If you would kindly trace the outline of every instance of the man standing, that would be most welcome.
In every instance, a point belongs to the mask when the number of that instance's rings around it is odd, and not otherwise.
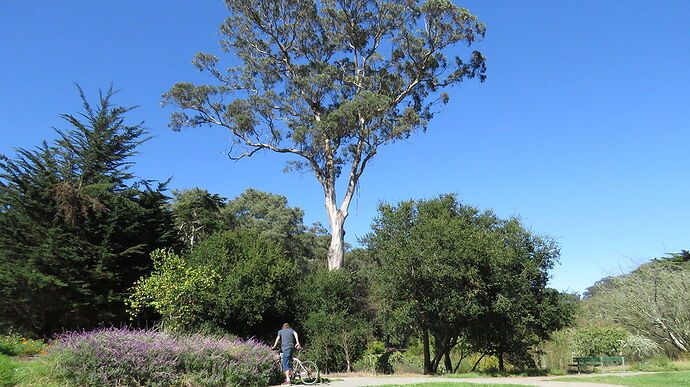
[[[286,380],[281,384],[286,385],[291,385],[292,366],[291,364],[292,354],[294,348],[300,349],[301,347],[298,336],[296,331],[292,329],[288,323],[284,323],[281,330],[279,330],[274,344],[272,349],[276,349],[279,341],[281,342],[282,362],[282,367],[286,376]]]

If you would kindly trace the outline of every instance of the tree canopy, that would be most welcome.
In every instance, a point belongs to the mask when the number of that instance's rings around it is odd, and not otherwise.
[[[417,130],[426,130],[437,103],[447,103],[449,97],[441,90],[470,78],[485,79],[485,57],[477,51],[468,52],[465,59],[461,59],[459,46],[469,46],[485,34],[485,27],[473,14],[449,0],[407,1],[379,0],[226,0],[230,15],[221,26],[221,50],[234,56],[226,64],[217,55],[198,53],[193,60],[196,67],[212,76],[217,83],[208,85],[176,84],[164,96],[164,102],[180,108],[171,115],[170,126],[174,129],[210,125],[225,128],[232,134],[236,147],[229,155],[231,159],[242,159],[263,150],[292,155],[286,168],[312,171],[322,185],[332,238],[328,253],[328,267],[334,270],[343,266],[344,224],[352,197],[362,174],[379,147],[407,137]],[[345,177],[345,190],[340,202],[336,194],[336,182],[342,173]]]
[[[501,220],[490,212],[481,212],[473,207],[460,204],[453,195],[444,195],[435,199],[403,202],[396,205],[381,204],[370,235],[365,238],[370,251],[382,265],[373,276],[373,290],[377,306],[387,332],[400,340],[413,333],[421,336],[424,347],[424,371],[434,373],[442,360],[450,367],[449,352],[462,338],[480,352],[496,355],[502,363],[504,354],[515,358],[523,356],[529,348],[569,322],[571,311],[556,291],[546,288],[548,272],[559,256],[555,243],[527,231],[517,219]],[[432,358],[431,344],[435,350]]]

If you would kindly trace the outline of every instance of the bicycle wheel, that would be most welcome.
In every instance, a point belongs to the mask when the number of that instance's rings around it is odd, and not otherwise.
[[[304,361],[298,363],[296,369],[297,374],[304,384],[312,384],[316,383],[319,379],[319,371],[317,366],[314,362],[310,361]]]

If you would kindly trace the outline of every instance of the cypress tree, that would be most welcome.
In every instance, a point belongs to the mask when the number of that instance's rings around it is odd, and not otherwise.
[[[15,158],[0,155],[0,296],[4,301],[0,305],[0,329],[13,327],[26,334],[44,336],[65,329],[89,328],[102,324],[116,324],[126,321],[124,294],[137,278],[150,270],[149,252],[173,244],[171,213],[166,208],[165,183],[154,186],[152,181],[137,181],[129,170],[138,147],[149,138],[141,123],[132,125],[126,123],[126,115],[134,108],[112,105],[111,100],[116,92],[111,88],[100,94],[97,106],[91,106],[80,87],[79,93],[83,103],[83,111],[77,114],[61,114],[68,126],[68,130],[57,130],[58,140],[44,143],[34,149],[18,149]]]

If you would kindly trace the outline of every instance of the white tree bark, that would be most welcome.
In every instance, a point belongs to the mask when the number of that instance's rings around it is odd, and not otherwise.
[[[328,183],[324,188],[325,198],[325,206],[331,231],[331,240],[328,251],[327,258],[329,270],[336,270],[342,268],[344,261],[344,224],[348,214],[346,208],[338,209],[336,202],[335,187]],[[346,204],[349,206],[349,202]]]

